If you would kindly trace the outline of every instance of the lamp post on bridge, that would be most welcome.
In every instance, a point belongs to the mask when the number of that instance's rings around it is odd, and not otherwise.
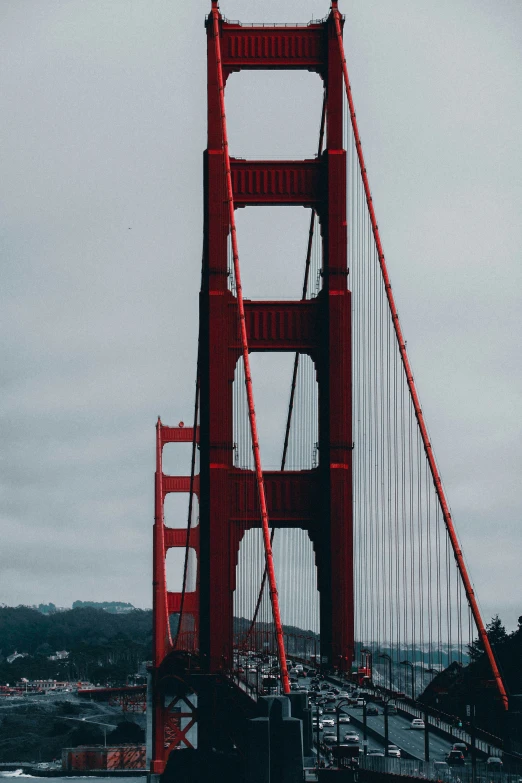
[[[342,707],[349,704],[351,702],[346,698],[339,700],[335,708],[336,715],[337,729],[337,768],[340,769],[340,728],[339,719],[341,710],[341,706]]]
[[[388,709],[388,704],[392,696],[391,695],[384,697],[384,707],[383,711],[384,719],[384,733],[385,757],[389,757],[388,747],[389,743],[389,725],[388,720],[389,716]]]
[[[429,740],[429,717],[427,707],[424,706],[423,714],[424,722],[424,735],[425,757],[425,761],[429,761],[430,757]],[[412,678],[412,700],[415,704],[415,668],[413,663],[408,660],[400,661],[401,664],[411,668]]]
[[[364,668],[370,672],[368,679],[371,686],[373,683],[373,654],[371,650],[367,648],[361,648],[361,654],[366,656]]]
[[[387,661],[388,663],[388,668],[389,690],[391,693],[392,689],[392,659],[390,655],[386,653],[381,653],[383,654],[379,654],[379,658],[381,658]]]
[[[413,702],[415,702],[415,693],[416,689],[415,674],[415,669],[414,664],[408,660],[404,660],[400,662],[401,665],[408,666],[411,670],[411,690],[412,694],[411,697]]]

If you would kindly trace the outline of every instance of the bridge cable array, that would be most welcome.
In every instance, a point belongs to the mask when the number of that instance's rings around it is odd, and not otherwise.
[[[294,358],[285,430],[280,469],[282,472],[286,469],[292,422],[296,399],[296,393],[301,353],[296,352]],[[314,248],[314,241],[316,221],[316,212],[312,208],[311,212],[306,255],[304,276],[301,299],[305,301],[309,293],[310,271],[312,264],[312,252]],[[237,640],[237,646],[244,649],[248,648],[248,644],[257,623],[266,584],[267,570],[265,565],[258,596],[249,628],[243,638]],[[321,156],[323,148],[326,112],[326,95],[324,94],[323,99],[317,157]],[[310,650],[317,656],[317,640],[311,635],[310,640]],[[311,619],[308,625],[318,629],[318,622]],[[275,528],[272,528],[271,537],[271,545],[273,545],[275,532]],[[320,264],[315,263],[315,268],[317,280]],[[314,259],[318,259],[319,253],[315,252]],[[305,653],[305,649],[298,652]],[[287,562],[288,558],[282,558]]]
[[[398,536],[402,535],[402,561],[396,556],[396,574],[388,573],[388,590],[396,593],[396,609],[403,602],[404,634],[424,645],[424,632],[431,639],[435,625],[441,636],[443,577],[446,581],[445,589],[448,644],[452,643],[456,632],[458,648],[463,646],[462,618],[464,607],[462,589],[489,661],[495,682],[504,707],[508,707],[507,694],[484,625],[453,523],[420,404],[392,291],[376,218],[359,133],[342,38],[341,19],[336,0],[332,4],[348,105],[347,134],[351,142],[348,154],[350,182],[362,183],[365,206],[365,220],[361,220],[362,206],[360,197],[351,198],[352,232],[350,240],[351,268],[369,276],[364,283],[371,288],[357,300],[356,291],[354,323],[367,324],[367,337],[372,339],[373,368],[368,365],[369,353],[354,341],[355,365],[359,360],[362,377],[373,387],[363,394],[360,410],[367,425],[369,462],[375,464],[375,451],[380,447],[380,460],[388,467],[379,474],[383,478],[378,487],[371,484],[377,477],[377,471],[358,471],[362,480],[368,483],[354,488],[354,496],[364,500],[359,512],[374,518],[373,528],[369,520],[361,527],[366,531],[367,541],[359,551],[359,568],[363,570],[363,548],[372,549],[380,534],[381,557],[385,556],[384,540],[386,533],[384,506],[395,525],[394,535],[389,529],[388,554],[399,547]],[[441,571],[441,539],[437,521],[441,514],[447,533],[445,552],[447,563],[451,549],[457,567],[456,590],[456,609],[452,612],[450,606],[453,591],[451,570],[447,567],[444,577]],[[380,601],[375,588],[382,582],[375,575],[370,575],[370,585],[364,600],[360,595],[358,604],[365,607],[367,629],[369,612],[375,617],[377,626],[383,625],[385,619],[379,616]],[[382,329],[385,319],[383,308],[387,304],[407,387],[398,378],[398,371],[391,345],[392,332],[388,316],[385,336]],[[400,446],[403,480],[401,486],[390,484],[399,477],[390,446]],[[381,275],[380,290],[376,275],[371,282],[368,267],[361,263],[362,258],[375,261]],[[401,414],[392,421],[386,412],[392,398]],[[417,432],[413,432],[411,416],[405,418],[405,396],[418,425]],[[408,574],[408,553],[410,566],[417,541],[417,561]],[[380,508],[372,509],[371,500],[380,497]],[[366,407],[372,398],[373,411]],[[428,464],[422,465],[422,451]],[[399,532],[399,516],[404,524]],[[456,628],[452,626],[452,616],[456,619]],[[433,548],[438,555],[433,563]],[[406,629],[408,615],[411,627]]]

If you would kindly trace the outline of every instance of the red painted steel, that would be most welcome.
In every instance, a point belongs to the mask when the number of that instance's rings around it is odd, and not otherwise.
[[[324,176],[324,165],[320,159],[297,161],[256,161],[231,159],[231,174],[235,208],[251,205],[297,205],[317,208],[322,202],[319,186]]]
[[[244,302],[247,339],[250,350],[307,352],[315,363],[319,394],[320,463],[317,471],[303,472],[307,486],[301,497],[314,498],[303,511],[294,493],[280,492],[287,481],[265,473],[268,513],[272,525],[306,528],[316,554],[322,620],[321,631],[322,652],[332,664],[348,670],[353,656],[353,608],[351,434],[351,308],[347,280],[345,151],[342,147],[342,76],[333,18],[313,28],[320,31],[322,60],[316,69],[325,81],[328,124],[326,152],[314,161],[237,161],[242,171],[270,172],[277,166],[289,172],[307,169],[317,173],[298,187],[289,175],[278,192],[265,188],[266,179],[256,179],[258,191],[248,190],[249,204],[273,203],[313,205],[320,219],[323,245],[323,290],[314,300],[287,302]],[[200,304],[201,378],[201,488],[200,492],[201,562],[201,649],[212,673],[231,668],[234,566],[246,524],[257,525],[253,500],[246,517],[234,487],[240,481],[252,483],[252,474],[245,470],[241,479],[233,465],[232,389],[241,346],[237,331],[237,300],[228,288],[228,266],[227,247],[231,207],[227,193],[222,142],[220,94],[215,64],[216,58],[212,19],[208,25],[208,145],[205,157],[205,213],[204,258]],[[220,19],[220,34],[225,52],[228,39],[238,28]],[[304,27],[286,27],[285,36],[302,35]],[[248,34],[265,33],[265,28],[253,27]],[[294,67],[291,58],[276,67]],[[236,163],[231,161],[232,176]]]
[[[273,350],[282,351],[296,351],[313,355],[317,346],[316,336],[321,314],[317,300],[302,302],[298,301],[292,302],[252,302],[244,301],[247,334],[250,350],[267,351]]]
[[[323,24],[311,24],[304,27],[283,26],[247,27],[237,23],[227,22],[227,35],[223,38],[222,63],[225,80],[229,73],[245,69],[270,69],[274,68],[297,69],[322,72],[325,60]]]
[[[161,424],[161,435],[163,444],[172,443],[192,443],[194,438],[194,427],[186,427],[182,421],[177,427],[171,427]],[[199,426],[196,429],[196,442],[199,442]]]
[[[157,682],[159,668],[174,646],[170,629],[169,615],[180,613],[182,609],[193,618],[194,628],[188,645],[192,650],[197,644],[197,639],[199,620],[199,590],[187,593],[167,591],[165,560],[168,549],[176,547],[185,549],[187,541],[187,528],[169,528],[165,526],[164,515],[164,503],[166,495],[171,492],[189,492],[191,488],[191,476],[168,476],[163,473],[162,460],[163,447],[167,443],[193,442],[194,434],[194,427],[185,427],[181,424],[177,427],[166,427],[158,417],[156,429],[155,516],[153,534],[153,675],[152,701],[153,745],[151,765],[151,772],[162,774],[172,745],[165,747],[165,738],[169,732],[170,712],[163,702],[163,696]],[[190,531],[189,544],[196,552],[199,567],[199,528],[195,527]],[[193,491],[199,494],[199,477],[195,476]],[[199,428],[196,428],[196,439],[199,439]]]
[[[374,208],[360,139],[342,39],[341,18],[337,6],[337,1],[333,0],[332,7],[343,73],[351,120],[370,219],[389,306],[411,397],[434,484],[450,539],[455,558],[462,578],[468,602],[488,658],[504,708],[508,710],[508,699],[506,690],[495,659],[480,612],[466,567],[436,463],[423,415],[411,368],[409,361],[389,278]]]
[[[264,542],[272,610],[276,636],[281,680],[284,694],[290,693],[290,685],[287,667],[273,557],[270,541],[270,535],[257,428],[249,356],[248,341],[245,320],[235,220],[233,191],[230,164],[224,96],[224,86],[221,59],[218,0],[213,0],[212,7],[214,26],[215,49],[221,118],[223,150],[229,208],[230,231],[232,240],[233,258],[239,317],[242,349],[252,442]]]

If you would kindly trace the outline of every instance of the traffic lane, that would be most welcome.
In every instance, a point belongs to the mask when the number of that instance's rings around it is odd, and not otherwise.
[[[346,734],[354,732],[359,736],[359,740],[353,743],[359,747],[362,753],[363,745],[363,731],[354,724],[341,724],[339,726],[339,738],[341,743],[346,745],[344,738]],[[333,726],[328,726],[318,730],[314,726],[313,735],[314,744],[317,745],[317,738],[319,734],[319,742],[322,743],[325,734],[334,734],[337,738],[337,723]],[[370,738],[368,741],[368,750],[376,750],[384,752],[384,738],[379,739]]]
[[[396,745],[403,750],[420,759],[424,759],[424,730],[411,729],[411,721],[398,715],[390,715],[388,719],[388,734],[389,742]],[[430,732],[429,738],[430,744],[430,760],[444,760],[451,749],[452,743]],[[367,725],[384,737],[384,717],[382,713],[377,716],[367,716]],[[362,721],[362,708],[354,708],[344,708],[350,715]]]

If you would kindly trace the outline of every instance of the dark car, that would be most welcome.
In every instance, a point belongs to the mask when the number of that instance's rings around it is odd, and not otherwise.
[[[457,750],[451,750],[449,754],[446,757],[446,761],[449,765],[456,766],[465,764],[465,760],[464,756],[461,751]]]
[[[372,706],[368,706],[366,712],[367,716],[374,716],[379,715],[379,711],[375,706],[371,705]]]
[[[459,751],[466,757],[468,753],[468,748],[466,744],[462,742],[457,742],[453,744],[452,749],[453,750]]]

